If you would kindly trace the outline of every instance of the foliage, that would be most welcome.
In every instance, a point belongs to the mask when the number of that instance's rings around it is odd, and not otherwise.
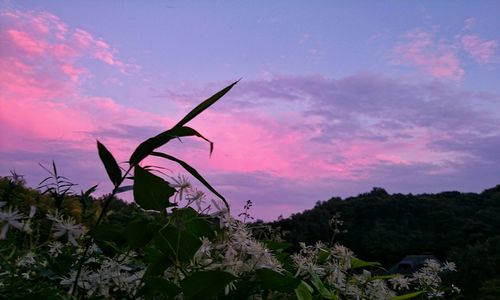
[[[431,253],[443,260],[455,261],[459,267],[457,272],[446,277],[462,289],[464,295],[471,298],[477,297],[478,289],[488,280],[497,276],[500,269],[500,186],[477,193],[446,192],[435,194],[408,195],[396,194],[389,194],[381,188],[374,188],[372,192],[345,199],[333,198],[324,202],[318,202],[314,208],[273,223],[273,227],[278,228],[287,235],[283,237],[298,249],[299,242],[314,243],[318,241],[328,242],[336,230],[329,225],[330,219],[338,213],[342,216],[344,232],[337,235],[337,241],[347,246],[366,259],[377,261],[388,267],[394,265],[407,255]]]
[[[211,152],[214,145],[195,130],[185,125],[227,93],[237,83],[233,83],[196,107],[172,128],[141,143],[130,157],[127,168],[122,169],[104,144],[97,142],[99,156],[114,187],[110,194],[99,200],[91,198],[95,186],[77,196],[70,190],[74,186],[67,178],[60,176],[54,162],[51,176],[44,180],[46,193],[37,193],[24,187],[24,182],[17,177],[0,179],[0,296],[10,299],[104,299],[359,299],[408,299],[423,295],[429,298],[442,298],[446,294],[441,284],[440,273],[453,270],[453,265],[427,261],[419,271],[411,275],[377,276],[376,271],[380,264],[359,259],[347,248],[337,243],[308,245],[302,243],[299,251],[291,255],[284,250],[289,246],[276,236],[268,236],[265,241],[258,241],[246,224],[231,217],[227,201],[192,167],[185,162],[165,153],[154,151],[173,139],[188,136],[197,136],[209,142]],[[152,173],[150,168],[139,164],[151,154],[179,164],[221,200],[208,202],[203,192],[195,189],[185,177],[163,178]],[[120,204],[115,195],[131,187],[133,191],[135,204]],[[338,220],[329,224],[335,229],[342,223]],[[252,204],[248,202],[245,211],[246,217]]]

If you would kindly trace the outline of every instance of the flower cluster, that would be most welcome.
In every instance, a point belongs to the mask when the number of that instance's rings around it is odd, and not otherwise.
[[[0,263],[0,291],[26,288],[27,293],[31,293],[31,285],[40,282],[81,298],[130,299],[144,299],[148,289],[154,289],[178,291],[171,298],[182,299],[189,292],[182,289],[184,284],[201,272],[214,272],[231,278],[219,293],[236,293],[241,280],[249,280],[248,284],[255,285],[249,292],[256,299],[260,299],[265,295],[290,297],[297,285],[288,291],[279,283],[275,289],[264,284],[260,276],[271,273],[289,283],[305,286],[310,294],[333,299],[390,299],[396,296],[419,293],[428,298],[445,298],[440,273],[457,270],[452,262],[440,263],[430,260],[418,271],[410,275],[379,275],[381,269],[377,263],[366,262],[357,258],[351,250],[340,244],[327,245],[319,242],[314,245],[300,244],[300,249],[296,254],[279,253],[286,255],[287,263],[262,242],[255,238],[249,225],[232,217],[224,206],[213,200],[209,206],[204,193],[192,187],[186,177],[180,176],[174,179],[176,210],[163,215],[147,216],[144,222],[158,225],[141,247],[132,246],[128,237],[122,246],[115,242],[114,236],[98,238],[62,210],[50,209],[34,218],[37,208],[31,205],[29,212],[22,212],[0,201],[0,239],[15,238],[21,241],[12,248],[0,248],[3,253],[10,252],[9,257],[4,259],[7,264]],[[209,227],[212,233],[196,235],[194,254],[184,261],[175,257],[182,249],[170,252],[170,248],[161,246],[156,239],[166,227],[182,234],[182,222],[175,218],[177,212],[184,210],[194,220]],[[343,221],[337,216],[332,219],[330,225],[337,234]],[[168,285],[169,288],[149,284],[151,278]],[[7,235],[9,228],[17,229],[21,236],[11,234]],[[139,229],[141,235],[147,231],[148,224]],[[453,286],[450,290],[458,294],[459,289]],[[246,214],[252,203],[247,202]],[[178,242],[181,236],[177,236],[174,240]]]
[[[442,288],[440,274],[449,271],[456,271],[455,264],[448,262],[441,264],[434,260],[427,260],[423,268],[411,275],[406,277],[400,274],[382,276],[373,274],[372,269],[376,271],[378,264],[363,261],[355,257],[352,251],[342,245],[336,244],[332,247],[328,247],[319,241],[315,246],[307,246],[303,243],[300,244],[301,248],[300,252],[291,256],[297,269],[296,276],[300,278],[321,280],[340,296],[350,299],[391,299],[398,295],[414,291],[419,291],[423,293],[429,298],[442,298],[445,294]],[[454,287],[452,292],[459,293],[459,289]]]
[[[267,268],[278,271],[282,270],[281,265],[268,249],[260,242],[255,239],[252,235],[246,224],[231,217],[225,209],[213,214],[219,217],[223,232],[216,240],[212,242],[207,239],[203,239],[203,244],[195,255],[195,262],[209,270],[222,270],[237,276],[263,268]]]

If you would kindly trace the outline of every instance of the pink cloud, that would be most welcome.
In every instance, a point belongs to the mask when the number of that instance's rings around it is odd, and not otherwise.
[[[47,48],[47,44],[43,41],[38,40],[33,38],[25,32],[17,30],[12,29],[5,31],[5,33],[13,44],[16,45],[18,50],[23,51],[31,55],[38,55],[44,52]]]
[[[0,16],[3,25],[0,29],[0,40],[3,46],[0,50],[0,122],[3,131],[9,133],[0,135],[0,143],[3,150],[28,149],[35,151],[42,151],[48,147],[50,141],[56,141],[69,147],[89,150],[94,148],[94,141],[90,133],[115,126],[115,123],[125,123],[130,122],[139,126],[153,122],[162,123],[165,118],[124,106],[109,98],[85,95],[80,88],[83,81],[92,76],[91,72],[79,60],[86,57],[93,58],[114,66],[123,71],[126,66],[113,55],[115,51],[104,41],[94,38],[90,33],[71,29],[57,17],[46,12],[1,11]]]
[[[470,56],[480,64],[484,64],[494,62],[496,53],[495,53],[498,46],[498,42],[494,40],[484,40],[479,37],[475,35],[465,35],[461,37],[461,42],[464,49]]]
[[[397,57],[395,61],[399,64],[414,66],[425,73],[437,78],[450,79],[457,80],[462,78],[465,73],[461,66],[460,61],[453,46],[449,43],[442,40],[437,40],[431,33],[423,31],[413,31],[406,34],[405,41],[399,44],[393,51]]]

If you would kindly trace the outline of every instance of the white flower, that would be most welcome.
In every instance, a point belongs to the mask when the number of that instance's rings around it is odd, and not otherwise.
[[[188,205],[195,203],[197,207],[198,211],[201,211],[202,209],[201,205],[206,201],[204,201],[205,197],[205,193],[203,191],[197,190],[192,190],[194,191],[190,191],[187,196],[186,199],[188,201]]]
[[[56,221],[55,230],[53,234],[54,237],[57,238],[67,234],[68,238],[68,240],[72,245],[76,246],[78,244],[77,243],[76,239],[80,237],[85,231],[84,227],[82,225],[76,224],[73,218],[69,217],[67,219],[61,218],[60,220]]]
[[[87,291],[88,295],[90,295],[94,293],[96,289],[97,275],[94,273],[83,268],[80,275],[78,282],[78,287],[79,287]],[[73,289],[73,285],[76,277],[77,272],[78,271],[74,270],[70,272],[69,276],[60,277],[60,284],[63,286],[70,287],[69,293],[71,293]]]
[[[443,265],[442,269],[445,271],[448,271],[453,272],[457,271],[456,266],[456,264],[455,263],[446,261]]]
[[[18,262],[17,265],[21,267],[31,267],[31,266],[35,265],[36,261],[35,258],[35,254],[32,252],[30,251],[24,255]]]
[[[61,222],[63,221],[63,217],[62,216],[58,210],[57,209],[54,213],[48,212],[46,215],[47,219],[52,221],[55,222]]]
[[[461,289],[456,286],[452,284],[452,292],[458,294],[462,293],[461,292]]]
[[[0,210],[0,225],[2,225],[0,232],[0,239],[5,239],[9,228],[11,226],[19,230],[23,230],[27,232],[30,232],[29,226],[27,227],[21,222],[19,221],[21,220],[25,217],[23,214],[16,210],[10,207],[8,210]]]
[[[389,279],[389,281],[392,285],[394,289],[399,290],[405,290],[409,289],[409,283],[410,283],[409,279],[399,274],[393,278]]]
[[[29,219],[33,218],[36,212],[36,207],[35,205],[31,205],[30,207],[30,211],[28,217]]]
[[[63,245],[62,243],[58,241],[53,241],[55,242],[52,242],[48,245],[49,247],[48,253],[52,256],[54,257],[58,257],[62,252]]]
[[[180,202],[183,198],[183,195],[184,191],[189,191],[191,188],[191,184],[186,176],[180,175],[176,177],[178,178],[173,177],[169,177],[174,181],[174,183],[170,183],[171,188],[176,188],[178,193],[178,199]],[[177,196],[177,194],[175,198],[174,196],[174,201]]]

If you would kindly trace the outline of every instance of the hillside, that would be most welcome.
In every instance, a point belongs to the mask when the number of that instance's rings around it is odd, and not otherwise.
[[[329,221],[335,214],[340,213],[343,224],[342,229],[347,231],[337,235],[335,240],[349,247],[362,257],[382,263],[388,268],[402,259],[405,255],[416,254],[433,254],[440,259],[456,262],[459,270],[450,280],[463,289],[465,294],[471,297],[477,293],[480,287],[484,286],[482,299],[494,289],[498,290],[498,278],[500,278],[500,185],[477,194],[473,193],[447,192],[415,195],[389,194],[382,188],[375,188],[370,192],[346,199],[336,198],[317,203],[314,208],[273,223],[273,227],[279,227],[288,241],[295,243],[302,241],[313,243],[318,240],[329,242],[333,232],[329,225]]]

